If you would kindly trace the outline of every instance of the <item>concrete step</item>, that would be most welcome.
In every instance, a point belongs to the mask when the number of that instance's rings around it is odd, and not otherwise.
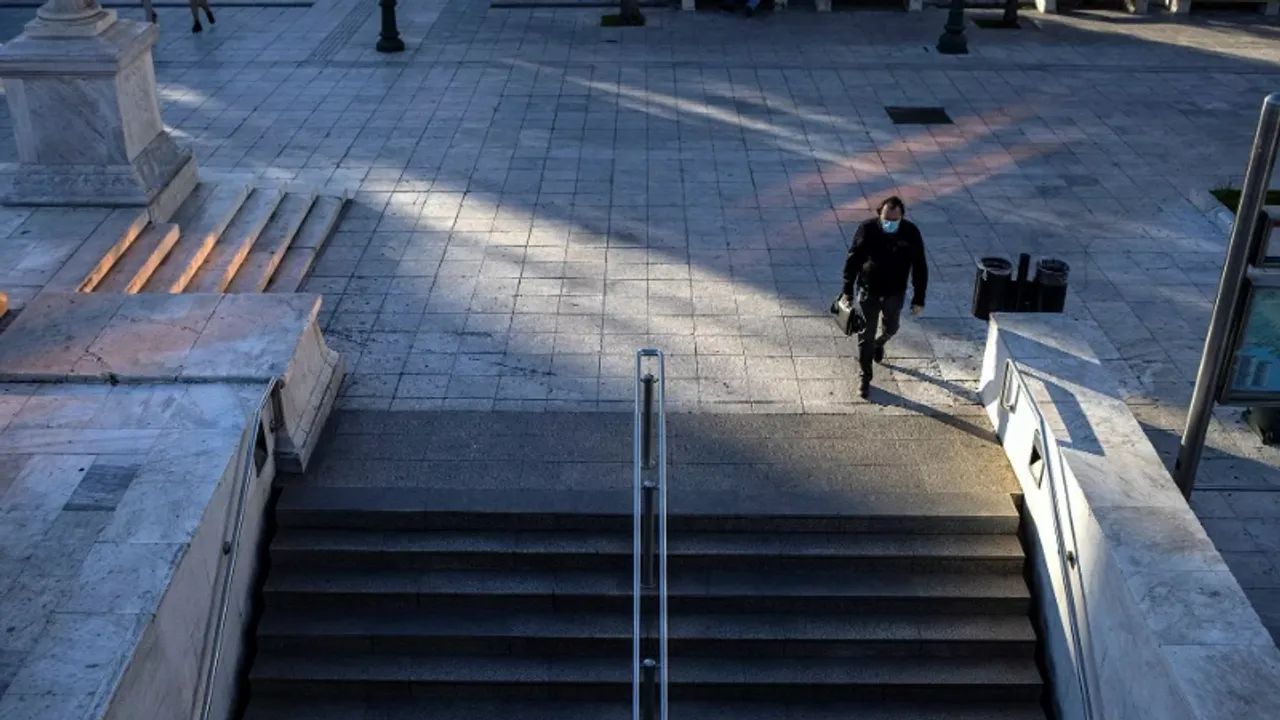
[[[134,208],[121,208],[111,212],[59,270],[45,287],[43,292],[91,292],[142,233],[150,221],[146,209]]]
[[[485,700],[475,701],[379,698],[371,701],[361,700],[254,697],[243,720],[292,720],[325,718],[333,720],[491,720],[632,720],[632,708],[629,701],[602,702],[590,701],[522,700],[517,702]],[[865,699],[855,703],[792,703],[672,701],[669,715],[678,720],[1045,720],[1046,715],[1037,702],[955,704]]]
[[[136,293],[141,290],[174,247],[179,238],[179,229],[176,224],[167,223],[159,225],[148,225],[138,238],[131,243],[126,251],[112,265],[105,275],[94,287],[94,292],[117,293]]]
[[[758,439],[828,439],[836,452],[844,443],[880,448],[879,439],[901,439],[960,444],[968,450],[994,444],[997,438],[979,428],[953,426],[954,420],[920,415],[762,415],[699,413],[675,413],[668,416],[668,431],[671,441],[720,438],[731,445]],[[334,414],[335,436],[368,434],[381,437],[406,436],[436,440],[466,438],[480,443],[488,437],[540,436],[547,442],[562,438],[589,438],[621,440],[630,454],[634,419],[632,413],[559,413],[503,412],[499,418],[487,411],[405,412],[346,410]],[[477,435],[483,429],[487,436]]]
[[[316,199],[315,189],[308,191],[287,193],[226,290],[232,293],[263,292],[298,232]]]
[[[623,532],[485,531],[477,532],[457,531],[403,532],[312,529],[282,527],[270,546],[273,567],[332,569],[543,569],[628,569],[632,567],[632,538]],[[682,568],[717,569],[739,568],[776,569],[916,570],[923,572],[1021,572],[1025,557],[1016,535],[940,535],[872,533],[804,533],[760,535],[740,533],[672,533],[668,540],[671,565]]]
[[[263,230],[276,211],[284,195],[283,188],[259,188],[251,191],[230,222],[215,243],[194,277],[183,291],[190,292],[219,293],[224,291],[259,238]]]
[[[422,656],[395,654],[367,654],[340,656],[260,651],[250,675],[252,693],[269,695],[282,693],[337,697],[382,692],[423,697],[479,699],[505,697],[611,699],[628,699],[631,691],[631,665],[629,657],[603,658],[458,656]],[[792,658],[782,662],[769,658],[672,658],[669,674],[673,699],[806,701],[869,698],[894,700],[971,701],[1036,701],[1043,685],[1035,664],[1017,658]]]
[[[779,572],[767,575],[751,572],[672,570],[669,576],[669,601],[673,612],[873,612],[967,614],[1028,613],[1031,597],[1020,574],[985,574],[857,572]],[[273,568],[266,580],[264,591],[268,608],[360,608],[401,612],[407,608],[617,611],[631,607],[632,580],[630,572],[561,571],[550,573],[509,573],[486,571],[318,571],[306,569]]]
[[[147,292],[175,293],[183,292],[250,193],[249,186],[237,182],[214,186],[199,185],[173,216],[172,222],[180,227],[181,235],[178,243],[142,289]]]
[[[259,649],[297,653],[346,655],[360,652],[447,655],[522,655],[627,656],[632,642],[632,616],[628,613],[481,612],[477,611],[381,613],[352,609],[282,611],[268,608],[259,627]],[[748,613],[735,614],[675,613],[668,619],[671,655],[682,657],[746,656],[799,657],[1003,656],[1034,660],[1036,636],[1027,616],[955,615],[922,616],[869,614],[860,616],[817,614],[800,617],[788,614]]]
[[[397,530],[543,530],[564,529],[629,531],[633,501],[630,491],[485,490],[394,488],[332,488],[291,485],[284,488],[277,506],[277,519],[282,527]],[[1021,520],[1010,496],[1002,493],[896,493],[788,492],[743,494],[730,491],[703,491],[674,487],[669,494],[669,531],[832,532],[882,532],[944,534],[1016,534]]]
[[[324,196],[317,199],[275,271],[267,287],[267,292],[297,292],[324,244],[337,225],[347,202],[344,197]]]

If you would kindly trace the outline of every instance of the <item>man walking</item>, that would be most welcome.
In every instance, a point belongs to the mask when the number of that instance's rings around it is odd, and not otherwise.
[[[856,231],[843,270],[843,296],[853,300],[854,286],[858,286],[857,302],[867,323],[858,338],[858,357],[861,376],[859,394],[864,399],[869,397],[874,363],[883,363],[885,345],[898,331],[909,275],[913,289],[910,310],[914,315],[923,311],[928,274],[922,236],[918,228],[904,217],[905,207],[900,197],[892,196],[880,203],[876,218],[863,222]]]

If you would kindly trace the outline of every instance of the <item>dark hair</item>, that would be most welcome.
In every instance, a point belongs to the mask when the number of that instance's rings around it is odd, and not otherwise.
[[[892,209],[898,209],[905,217],[906,211],[905,204],[901,198],[895,195],[884,199],[877,208],[877,215],[883,212],[886,207]]]

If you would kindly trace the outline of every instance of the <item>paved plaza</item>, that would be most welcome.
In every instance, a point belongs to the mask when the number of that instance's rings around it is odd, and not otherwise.
[[[598,9],[490,9],[487,0],[414,0],[399,7],[408,52],[387,58],[374,52],[378,13],[368,1],[320,0],[310,8],[225,8],[200,37],[189,34],[186,8],[163,7],[156,61],[165,121],[195,150],[204,175],[294,181],[354,194],[354,202],[305,288],[323,294],[326,338],[351,364],[338,404],[350,410],[626,410],[632,394],[633,350],[647,344],[667,351],[669,405],[680,411],[755,413],[905,413],[925,409],[972,416],[986,327],[967,312],[976,258],[987,254],[1054,256],[1072,265],[1068,314],[1098,322],[1097,348],[1124,387],[1131,408],[1165,458],[1176,449],[1225,248],[1225,234],[1192,201],[1193,193],[1239,182],[1262,98],[1280,87],[1280,26],[1246,12],[1197,16],[1185,22],[1102,14],[1040,18],[1021,31],[969,30],[972,55],[946,58],[932,50],[945,14],[791,10],[749,20],[725,14],[648,10],[644,29],[601,29]],[[869,404],[856,400],[852,343],[837,337],[826,313],[853,229],[882,197],[897,193],[924,232],[932,270],[925,313],[905,323]],[[1280,632],[1280,452],[1262,447],[1231,408],[1218,411],[1193,505],[1274,636]],[[884,106],[943,106],[953,126],[894,126]],[[13,37],[35,10],[0,9],[4,37]],[[6,113],[0,161],[15,158]]]

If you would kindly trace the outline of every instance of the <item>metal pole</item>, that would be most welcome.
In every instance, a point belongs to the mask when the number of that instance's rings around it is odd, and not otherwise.
[[[964,29],[964,20],[965,0],[951,0],[949,13],[947,22],[944,27],[944,31],[937,44],[937,51],[942,54],[968,54],[967,41]]]
[[[1250,246],[1270,182],[1280,140],[1280,93],[1273,93],[1264,100],[1260,118],[1242,188],[1242,193],[1230,236],[1229,245],[1205,343],[1175,469],[1175,480],[1184,497],[1190,499],[1211,418],[1217,382],[1220,372],[1229,332],[1240,310],[1241,288],[1248,267]]]
[[[1026,312],[1029,308],[1026,307],[1028,298],[1027,293],[1027,289],[1030,261],[1030,255],[1022,252],[1019,256],[1019,261],[1015,291],[1015,295],[1013,311],[1018,312]]]
[[[405,45],[398,32],[396,17],[396,0],[378,0],[381,8],[381,27],[380,36],[376,45],[376,51],[383,53],[397,53],[405,50]]]

